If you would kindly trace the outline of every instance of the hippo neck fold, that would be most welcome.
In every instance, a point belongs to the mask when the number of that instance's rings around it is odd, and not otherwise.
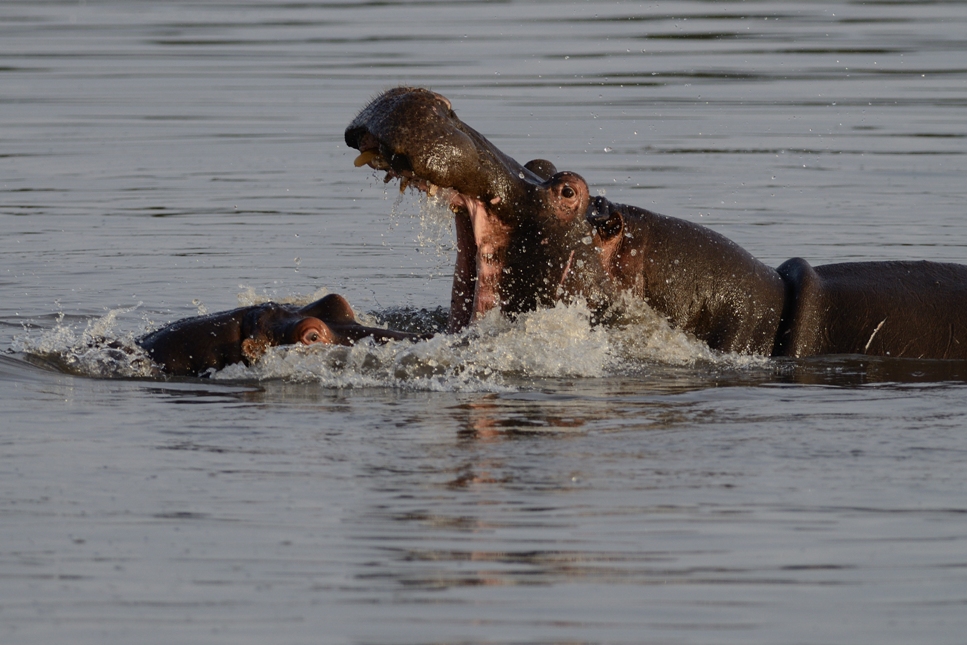
[[[588,215],[597,230],[595,242],[600,249],[601,261],[615,288],[645,299],[653,309],[666,316],[672,325],[691,333],[714,349],[727,352],[772,354],[785,300],[785,284],[777,272],[725,237],[703,226],[631,206],[610,203],[598,197]]]

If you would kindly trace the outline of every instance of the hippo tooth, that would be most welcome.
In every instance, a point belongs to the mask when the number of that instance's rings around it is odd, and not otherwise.
[[[405,191],[411,181],[409,179],[405,177],[400,177],[400,192],[401,194]]]
[[[354,167],[360,167],[364,165],[368,164],[375,158],[379,156],[378,152],[375,150],[367,150],[358,155],[354,162]]]
[[[427,182],[427,191],[428,195],[432,197],[436,195],[439,189],[437,185]]]

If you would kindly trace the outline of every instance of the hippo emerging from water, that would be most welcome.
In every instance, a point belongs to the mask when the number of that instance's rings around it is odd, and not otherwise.
[[[425,89],[401,87],[385,92],[363,109],[345,131],[346,144],[360,151],[355,163],[386,171],[388,177],[433,194],[447,188],[456,228],[457,253],[448,330],[456,332],[494,307],[511,314],[530,310],[567,296],[582,295],[601,313],[624,291],[647,302],[674,325],[721,351],[797,357],[835,353],[926,358],[967,358],[967,266],[926,262],[878,262],[837,264],[815,267],[796,257],[773,270],[724,237],[702,226],[590,195],[586,182],[577,173],[559,172],[549,161],[537,160],[521,165],[457,118],[447,98]]]
[[[229,365],[242,362],[249,365],[262,356],[268,347],[294,344],[311,345],[316,343],[350,345],[366,337],[374,338],[377,342],[422,338],[415,334],[363,326],[357,320],[348,302],[342,296],[332,294],[303,307],[279,304],[272,302],[178,321],[138,339],[136,343],[143,348],[163,373],[179,376],[201,376],[211,369],[219,370]]]

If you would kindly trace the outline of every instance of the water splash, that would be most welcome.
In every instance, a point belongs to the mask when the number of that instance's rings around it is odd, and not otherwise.
[[[233,365],[215,374],[213,378],[233,380],[282,379],[316,383],[328,387],[392,387],[437,391],[517,391],[534,380],[550,378],[590,378],[639,374],[657,365],[726,367],[730,369],[763,366],[766,358],[721,354],[710,350],[706,345],[670,327],[666,322],[643,303],[626,311],[613,326],[594,325],[587,303],[579,301],[523,314],[511,321],[494,311],[457,335],[439,335],[418,343],[406,341],[379,345],[366,340],[353,347],[312,346],[274,347],[252,367]]]
[[[274,302],[284,304],[305,305],[320,299],[324,297],[330,293],[328,289],[324,287],[318,289],[310,294],[288,294],[282,295],[272,294],[265,292],[259,293],[253,287],[242,284],[237,285],[242,291],[237,294],[238,307],[244,307],[257,305],[269,302]]]
[[[767,358],[716,353],[695,339],[669,326],[667,321],[638,299],[629,298],[611,315],[607,325],[594,324],[592,311],[582,299],[531,312],[510,320],[493,311],[457,335],[438,334],[421,342],[402,341],[379,345],[367,339],[351,347],[317,345],[273,347],[254,365],[235,364],[212,374],[213,379],[255,381],[278,379],[315,383],[325,387],[387,387],[434,391],[513,391],[532,386],[535,380],[553,378],[593,378],[647,374],[656,366],[748,368],[766,365]],[[135,308],[112,310],[102,317],[88,321],[82,332],[65,323],[63,315],[51,329],[26,333],[15,341],[14,348],[35,361],[67,373],[95,377],[162,377],[159,371],[136,342],[137,335],[154,326],[142,319],[139,332],[119,330],[119,319]],[[396,310],[361,316],[369,325],[392,316],[396,327],[435,325],[437,332],[445,320],[442,310]],[[309,295],[295,294],[279,299],[243,286],[238,298],[242,307],[271,300],[302,304],[321,298],[327,292],[323,288]]]
[[[55,325],[35,336],[28,332],[14,339],[12,348],[33,360],[70,374],[100,378],[121,377],[125,378],[156,377],[161,374],[147,355],[136,343],[134,333],[121,333],[117,331],[118,316],[134,311],[137,307],[113,309],[104,316],[88,321],[83,331],[79,333],[71,326],[64,323],[63,313],[59,316]]]
[[[561,306],[529,313],[512,322],[493,312],[473,326],[456,335],[438,335],[421,343],[405,341],[379,345],[367,340],[352,347],[315,346],[272,347],[254,366],[233,365],[215,374],[218,379],[283,379],[318,383],[331,387],[387,386],[436,391],[505,391],[519,389],[514,383],[524,378],[573,377],[595,377],[605,375],[612,360],[605,330],[590,326],[590,313],[586,306]]]
[[[440,188],[433,197],[412,187],[396,198],[390,212],[390,223],[395,228],[400,228],[405,222],[416,225],[415,238],[417,251],[433,258],[436,265],[434,273],[447,274],[452,272],[453,258],[456,249],[453,231],[453,214],[449,207],[454,190],[447,188]]]

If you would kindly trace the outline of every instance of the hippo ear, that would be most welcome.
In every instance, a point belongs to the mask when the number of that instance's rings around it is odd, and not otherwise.
[[[524,164],[524,167],[532,172],[544,181],[548,180],[558,172],[555,166],[552,162],[542,159],[535,159]]]
[[[319,300],[309,304],[299,310],[299,313],[316,318],[328,324],[351,324],[356,323],[354,312],[346,299],[340,295],[334,294],[330,294]]]
[[[589,201],[589,191],[585,180],[580,176],[574,173],[565,171],[558,173],[546,181],[543,186],[546,191],[549,202],[549,210],[559,221],[570,222],[583,215],[587,212]]]

